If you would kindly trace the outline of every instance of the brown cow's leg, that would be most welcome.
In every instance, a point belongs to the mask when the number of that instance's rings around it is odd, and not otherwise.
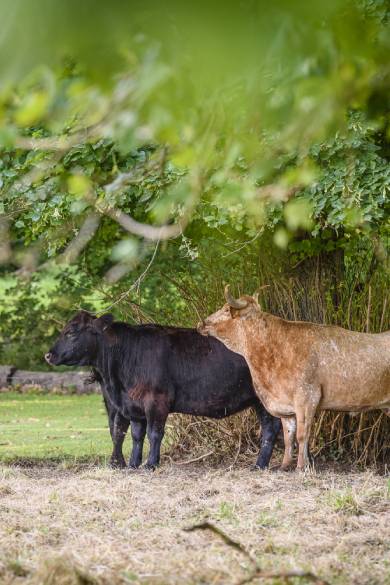
[[[320,400],[321,392],[314,389],[310,391],[309,397],[305,400],[305,404],[296,407],[297,429],[297,439],[299,450],[298,456],[297,469],[302,470],[310,466],[309,445],[310,435],[312,423],[314,418],[317,406]]]
[[[296,419],[293,415],[292,417],[285,417],[281,418],[282,423],[283,427],[284,441],[285,446],[284,455],[281,467],[281,469],[285,471],[289,469],[293,462],[293,452],[295,440],[296,428]]]

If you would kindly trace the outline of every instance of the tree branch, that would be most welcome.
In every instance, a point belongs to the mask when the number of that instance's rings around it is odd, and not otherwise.
[[[70,243],[61,256],[60,261],[67,263],[71,263],[75,261],[81,252],[92,238],[98,228],[100,221],[100,216],[96,213],[92,213],[87,216],[77,235]]]
[[[183,231],[188,223],[190,218],[190,209],[177,223],[171,224],[166,224],[159,226],[155,226],[139,222],[135,220],[130,216],[116,208],[105,205],[97,205],[98,211],[99,211],[110,217],[120,225],[127,231],[135,235],[154,241],[165,240],[179,236]]]

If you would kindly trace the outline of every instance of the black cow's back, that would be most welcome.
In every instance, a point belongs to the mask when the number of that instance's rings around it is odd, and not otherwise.
[[[120,346],[117,351],[115,360],[121,370],[120,378],[127,381],[123,389],[142,388],[169,395],[170,412],[175,412],[219,418],[235,413],[257,402],[249,370],[244,359],[228,349],[217,339],[200,335],[195,329],[174,328],[155,325],[149,325],[133,327],[116,322],[113,326],[113,332]],[[124,411],[132,405],[125,398]]]
[[[244,358],[226,348],[221,342],[214,338],[202,336],[195,330],[188,329],[177,331],[169,335],[169,344],[171,353],[174,359],[169,361],[168,365],[171,378],[175,381],[175,399],[173,411],[217,418],[224,417],[244,409],[256,401],[250,373]]]

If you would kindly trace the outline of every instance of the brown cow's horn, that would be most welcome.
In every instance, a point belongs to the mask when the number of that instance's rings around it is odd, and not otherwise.
[[[238,309],[242,309],[248,306],[248,301],[246,300],[240,300],[234,299],[229,290],[229,285],[226,285],[224,290],[225,298],[228,304],[233,308]]]

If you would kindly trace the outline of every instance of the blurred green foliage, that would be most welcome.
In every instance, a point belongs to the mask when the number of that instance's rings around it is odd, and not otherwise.
[[[114,1],[110,3],[1,0],[0,77],[0,361],[22,366],[43,366],[41,357],[63,322],[79,307],[100,311],[112,306],[118,317],[191,325],[220,302],[223,280],[249,292],[266,283],[316,270],[320,261],[329,267],[319,275],[330,285],[320,293],[334,308],[333,320],[348,326],[340,313],[349,294],[370,283],[375,273],[376,291],[388,289],[389,211],[389,44],[387,3],[383,1],[266,3],[261,1],[198,3],[189,6],[174,1],[141,3]],[[125,231],[112,214],[116,209],[144,225],[183,222],[184,230],[175,240],[152,242]],[[387,312],[378,322],[387,326]],[[329,265],[334,267],[335,279],[330,278]]]

